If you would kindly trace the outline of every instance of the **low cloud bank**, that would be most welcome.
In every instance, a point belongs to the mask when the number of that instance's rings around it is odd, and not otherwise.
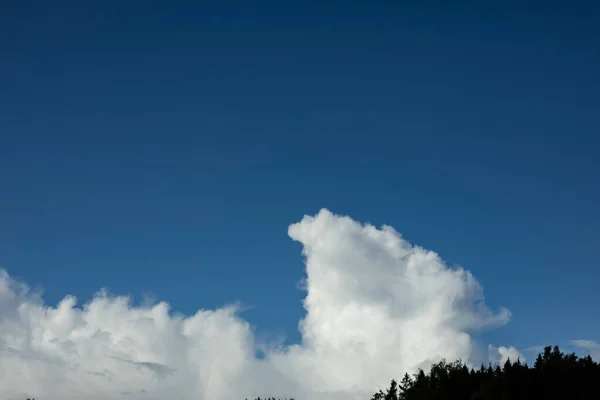
[[[306,296],[303,301],[307,314],[298,324],[303,338],[300,344],[267,348],[265,358],[255,358],[257,344],[248,322],[241,318],[235,306],[212,310],[201,310],[189,317],[172,313],[165,301],[152,306],[133,306],[127,297],[109,295],[101,290],[89,303],[77,308],[75,297],[67,296],[55,307],[47,305],[23,283],[15,281],[0,269],[0,392],[8,398],[34,396],[42,400],[75,399],[163,399],[169,397],[187,399],[240,399],[262,396],[294,397],[298,399],[365,399],[390,380],[443,358],[460,359],[472,364],[524,357],[513,347],[480,346],[471,334],[505,324],[511,319],[509,310],[492,311],[485,305],[482,287],[467,270],[449,268],[436,253],[410,244],[391,227],[364,225],[324,209],[314,216],[307,216],[287,229],[289,236],[302,244],[306,265]]]

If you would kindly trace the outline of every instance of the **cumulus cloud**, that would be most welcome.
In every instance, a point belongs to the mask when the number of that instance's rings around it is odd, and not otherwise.
[[[236,305],[213,310],[201,310],[190,316],[175,314],[165,302],[147,306],[133,306],[129,298],[100,292],[89,302],[78,308],[76,298],[67,295],[56,307],[47,305],[23,283],[13,281],[4,270],[0,274],[0,392],[9,397],[35,396],[41,399],[162,399],[168,396],[186,399],[241,399],[259,395],[319,399],[365,399],[390,379],[445,358],[462,360],[475,365],[487,358],[472,334],[509,322],[510,312],[504,308],[494,312],[485,305],[482,288],[468,270],[449,268],[436,253],[410,244],[393,227],[364,225],[347,217],[335,215],[324,209],[314,216],[307,216],[287,229],[289,236],[302,244],[306,267],[304,307],[307,315],[299,322],[302,343],[289,346],[263,346],[253,336],[250,324],[241,318]],[[493,361],[520,354],[513,348],[489,346],[488,351]],[[265,357],[255,358],[258,345],[265,351]]]
[[[526,362],[526,358],[524,356],[519,350],[512,346],[508,347],[502,346],[496,347],[492,345],[488,345],[488,349],[491,362],[503,364],[510,359],[512,363],[518,359],[522,362]]]

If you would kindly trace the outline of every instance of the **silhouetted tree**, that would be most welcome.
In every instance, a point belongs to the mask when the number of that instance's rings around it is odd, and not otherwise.
[[[522,400],[557,398],[578,400],[600,398],[597,387],[600,382],[600,365],[589,356],[580,358],[575,355],[562,353],[558,346],[547,346],[536,358],[534,365],[530,367],[519,359],[515,361],[508,359],[501,365],[497,364],[481,365],[478,370],[470,369],[460,361],[449,363],[444,360],[432,365],[428,375],[420,368],[413,377],[405,374],[398,386],[394,379],[386,392],[379,391],[373,396],[373,400]]]
[[[397,383],[396,381],[392,379],[390,386],[390,387],[387,391],[384,397],[384,400],[398,400],[398,390]]]

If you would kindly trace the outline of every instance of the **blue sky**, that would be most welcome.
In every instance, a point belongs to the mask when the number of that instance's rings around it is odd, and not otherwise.
[[[0,264],[16,279],[44,289],[46,303],[54,305],[68,293],[87,301],[101,286],[142,299],[146,294],[170,303],[184,314],[238,300],[254,307],[242,314],[263,334],[286,333],[288,342],[298,342],[297,322],[304,315],[297,283],[304,276],[300,245],[287,236],[287,226],[324,207],[359,221],[392,225],[411,242],[438,252],[448,263],[464,265],[483,284],[489,307],[507,306],[514,314],[508,326],[484,334],[485,341],[524,347],[581,339],[600,340],[597,315],[600,299],[595,293],[600,281],[597,226],[600,221],[598,175],[600,56],[596,49],[600,37],[599,10],[588,4],[496,5],[464,4],[445,6],[375,2],[268,2],[252,5],[217,2],[192,5],[181,2],[18,2],[2,8],[0,23],[0,63]]]

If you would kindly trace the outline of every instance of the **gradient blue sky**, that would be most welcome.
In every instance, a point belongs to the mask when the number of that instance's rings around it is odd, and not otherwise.
[[[448,6],[408,2],[263,2],[244,5],[232,2],[80,1],[51,2],[23,1],[3,5],[0,14],[0,243],[0,263],[12,276],[44,289],[46,301],[53,304],[69,292],[86,301],[101,287],[141,298],[149,294],[186,313],[238,300],[254,306],[243,315],[263,333],[285,332],[291,342],[298,340],[296,323],[303,313],[297,282],[304,275],[300,247],[286,235],[288,225],[325,207],[363,222],[394,225],[409,241],[437,251],[446,261],[467,267],[483,285],[490,306],[506,306],[514,313],[510,325],[485,335],[488,341],[524,347],[583,338],[600,340],[598,318],[600,194],[598,153],[600,120],[600,12],[596,5],[568,2],[526,6],[503,2],[493,6],[474,2]]]

